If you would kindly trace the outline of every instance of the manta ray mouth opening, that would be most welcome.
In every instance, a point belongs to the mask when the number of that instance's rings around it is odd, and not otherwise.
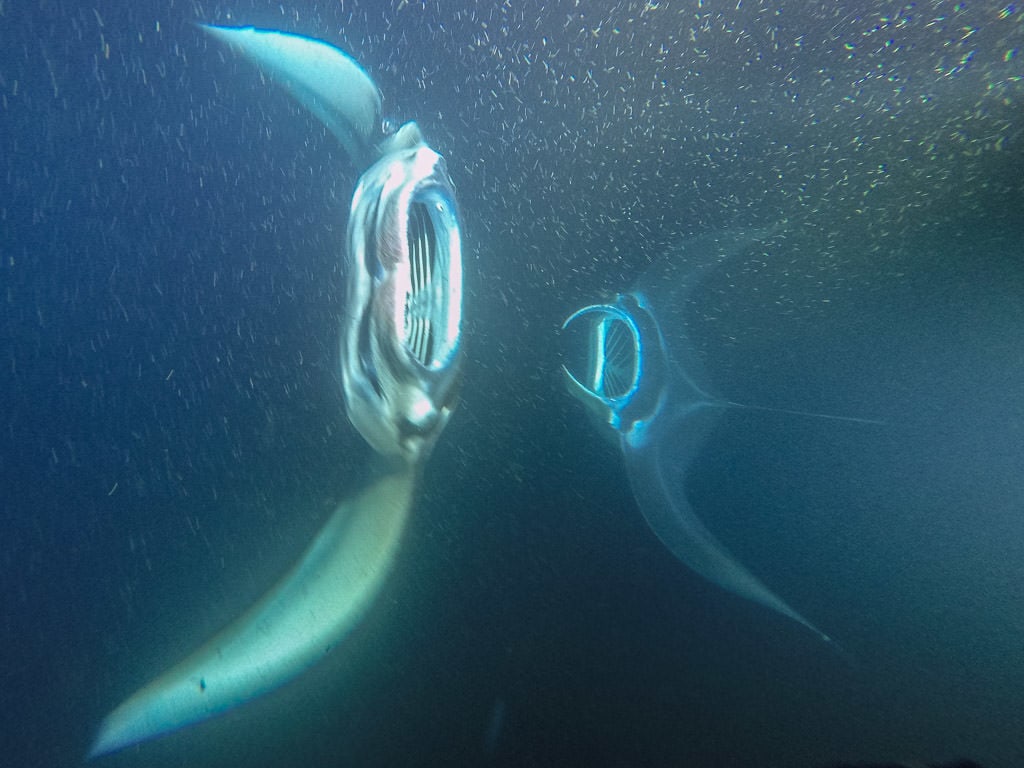
[[[593,375],[593,389],[606,398],[615,399],[627,396],[634,387],[638,374],[638,365],[637,344],[632,328],[624,322],[614,317],[609,317],[599,324],[596,330],[595,346],[597,351]]]
[[[629,315],[614,305],[595,305],[576,312],[565,321],[562,329],[568,333],[569,358],[564,367],[570,378],[590,396],[610,405],[627,402],[637,389],[641,370],[641,349],[639,331]]]
[[[415,195],[408,209],[407,239],[410,283],[405,300],[404,314],[403,345],[412,357],[430,371],[445,368],[453,358],[459,343],[460,314],[459,297],[453,294],[453,287],[459,284],[461,270],[458,229],[452,204],[440,194]]]

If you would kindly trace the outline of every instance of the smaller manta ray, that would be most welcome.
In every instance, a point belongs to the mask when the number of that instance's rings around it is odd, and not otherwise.
[[[708,234],[688,241],[650,269],[630,293],[618,295],[613,303],[587,306],[575,312],[563,323],[575,362],[563,368],[570,393],[582,401],[602,427],[616,437],[624,457],[634,496],[648,525],[673,555],[700,575],[727,590],[762,605],[797,622],[837,649],[834,641],[761,582],[720,543],[695,514],[684,489],[684,475],[721,410],[732,407],[872,424],[883,423],[873,420],[740,404],[712,396],[700,383],[700,364],[690,349],[683,313],[693,290],[707,270],[764,237],[764,233],[739,233]]]

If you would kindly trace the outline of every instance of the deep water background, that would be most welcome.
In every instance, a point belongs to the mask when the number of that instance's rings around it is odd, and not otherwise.
[[[1023,15],[1013,4],[983,3],[380,3],[0,2],[0,523],[2,763],[21,766],[79,766],[101,718],[121,699],[200,643],[269,587],[364,475],[367,450],[345,419],[336,370],[345,214],[357,172],[319,125],[241,59],[200,33],[195,22],[265,26],[326,38],[358,57],[381,87],[390,115],[415,119],[449,163],[465,221],[467,362],[462,404],[431,459],[400,561],[375,608],[341,651],[285,689],[212,722],[104,759],[113,766],[562,765],[820,766],[839,760],[975,759],[991,767],[1024,765],[1024,445]],[[733,411],[724,413],[689,470],[689,499],[708,525],[764,582],[844,645],[852,666],[798,627],[695,578],[662,549],[636,509],[616,447],[599,436],[560,383],[558,327],[572,310],[630,287],[668,248],[695,233],[783,223],[772,238],[715,271],[688,309],[691,336],[715,391],[735,401],[884,418],[883,428]]]

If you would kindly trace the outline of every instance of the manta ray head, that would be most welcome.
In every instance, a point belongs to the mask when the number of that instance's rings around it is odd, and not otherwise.
[[[563,332],[568,332],[568,363],[562,366],[569,392],[582,402],[598,421],[632,443],[642,441],[645,427],[662,411],[665,393],[665,359],[660,330],[649,309],[643,294],[618,294],[614,303],[585,306],[569,316],[563,323]]]
[[[348,299],[341,337],[341,372],[349,418],[372,447],[383,456],[413,462],[428,454],[447,422],[457,401],[461,355],[462,283],[461,235],[454,191],[442,156],[424,144],[415,123],[408,123],[389,138],[380,159],[361,176],[353,199],[348,228]]]

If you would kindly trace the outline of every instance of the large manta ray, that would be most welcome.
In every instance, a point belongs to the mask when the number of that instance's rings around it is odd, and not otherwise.
[[[341,332],[341,374],[348,418],[381,458],[381,471],[365,489],[339,506],[293,569],[247,612],[192,654],[127,699],[105,718],[88,756],[95,757],[212,717],[275,688],[307,669],[339,642],[360,619],[377,594],[393,560],[413,502],[414,491],[423,466],[455,406],[459,381],[462,283],[461,236],[454,192],[443,158],[426,144],[415,122],[388,133],[381,117],[381,96],[375,84],[353,59],[325,42],[275,31],[204,26],[205,31],[242,52],[321,120],[363,170],[352,199],[345,252],[347,295]]]

